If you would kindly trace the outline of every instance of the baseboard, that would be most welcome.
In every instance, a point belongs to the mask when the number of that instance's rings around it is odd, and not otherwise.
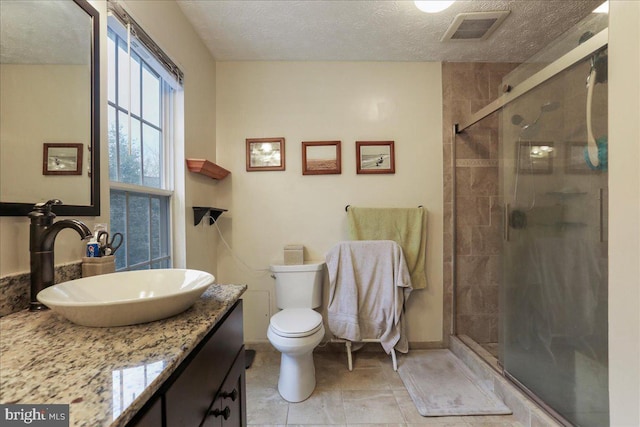
[[[409,341],[409,350],[423,350],[438,349],[442,349],[447,348],[443,341],[418,342]]]

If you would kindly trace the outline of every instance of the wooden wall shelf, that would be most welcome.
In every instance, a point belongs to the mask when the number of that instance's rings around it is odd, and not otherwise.
[[[220,180],[224,179],[231,172],[218,165],[205,159],[186,159],[188,169],[192,172],[199,173],[213,179]]]

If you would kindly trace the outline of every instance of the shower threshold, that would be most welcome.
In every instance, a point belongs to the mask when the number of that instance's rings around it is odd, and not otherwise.
[[[501,375],[503,374],[503,369],[498,357],[498,343],[494,343],[480,344],[467,335],[456,335],[462,342],[485,362]]]
[[[529,413],[530,420],[534,418],[538,418],[538,425],[549,427],[570,427],[573,425],[531,391],[507,372],[505,372],[497,356],[498,345],[496,343],[480,344],[467,335],[457,335],[456,338],[472,353],[492,368],[495,374],[510,385],[509,389],[503,385],[503,393],[511,396],[504,401],[519,400]],[[461,356],[460,351],[460,347],[454,345],[451,349],[459,358]],[[470,358],[462,358],[469,365]],[[507,391],[511,389],[520,391],[515,393]],[[520,420],[522,423],[526,420]],[[519,415],[514,412],[514,415]]]

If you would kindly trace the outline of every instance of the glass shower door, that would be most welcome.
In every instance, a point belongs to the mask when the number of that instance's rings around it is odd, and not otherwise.
[[[501,195],[504,202],[505,219],[502,270],[500,360],[508,377],[541,400],[550,410],[574,425],[600,427],[608,425],[607,259],[607,104],[606,49],[563,72],[503,108],[501,128]]]

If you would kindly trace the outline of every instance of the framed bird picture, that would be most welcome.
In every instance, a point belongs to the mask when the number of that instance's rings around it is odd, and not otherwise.
[[[356,141],[356,150],[357,174],[395,174],[395,164],[394,141]]]

